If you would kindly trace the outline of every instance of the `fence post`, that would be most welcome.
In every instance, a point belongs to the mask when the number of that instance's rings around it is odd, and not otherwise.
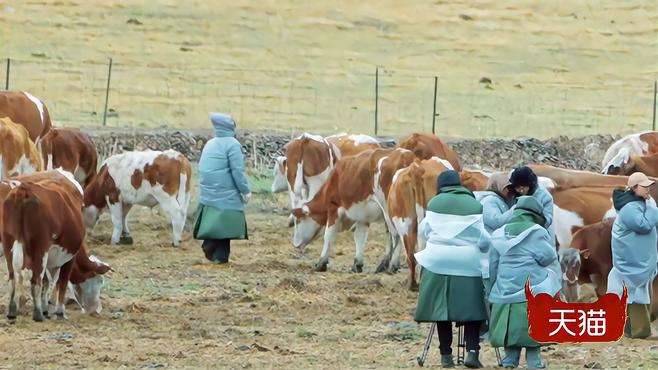
[[[105,126],[106,124],[107,113],[110,85],[111,76],[112,64],[113,61],[111,57],[109,59],[108,73],[106,91],[105,103],[103,116],[103,120],[102,125]]]
[[[379,70],[377,66],[376,70],[375,81],[375,113],[374,128],[375,136],[377,136],[378,132],[378,78],[379,74],[378,72]]]
[[[8,57],[6,61],[6,75],[5,90],[9,90],[10,69],[10,60],[12,60]]]
[[[653,82],[653,125],[651,126],[655,132],[656,130],[656,94],[658,94],[658,80],[654,81]]]
[[[436,111],[437,103],[437,92],[438,80],[438,76],[434,76],[434,93],[433,104],[432,125],[432,133],[435,134],[435,125],[437,113]]]

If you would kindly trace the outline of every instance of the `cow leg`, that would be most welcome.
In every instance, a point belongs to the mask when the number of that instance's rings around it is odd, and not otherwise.
[[[323,247],[319,261],[315,264],[315,271],[322,272],[327,270],[327,266],[329,261],[329,257],[331,250],[331,248],[335,240],[336,236],[338,232],[338,224],[334,222],[334,224],[326,227],[325,229],[323,243]]]
[[[22,247],[19,243],[14,243],[14,240],[3,234],[3,248],[5,256],[8,274],[10,289],[9,299],[6,317],[10,320],[15,320],[19,312],[19,302],[16,287],[17,274],[20,275],[23,263]]]
[[[132,204],[122,203],[122,232],[120,238],[120,243],[122,244],[133,245],[133,239],[131,236],[127,221],[129,213],[133,205]]]
[[[396,236],[387,229],[388,241],[388,247],[385,255],[379,264],[375,272],[380,273],[388,270],[391,262],[393,251],[395,240]]]
[[[122,202],[118,202],[113,204],[108,202],[108,207],[111,219],[113,226],[113,231],[111,239],[111,244],[114,245],[119,244],[123,230],[123,209]]]
[[[32,260],[31,292],[33,303],[33,321],[40,322],[44,321],[42,302],[43,297],[42,295],[43,283],[46,263],[48,259],[48,253],[46,252],[41,258],[37,255],[30,256]],[[28,250],[38,250],[38,248],[31,248]]]
[[[415,235],[409,234],[402,236],[402,242],[406,253],[406,257],[407,265],[409,270],[408,285],[409,290],[414,291],[418,291],[418,283],[416,279],[416,266],[417,264],[414,256],[417,239]]]
[[[55,316],[60,320],[67,319],[66,312],[65,313],[66,293],[70,277],[70,274],[73,263],[73,259],[63,265],[60,269],[59,278],[56,285],[57,289],[57,296],[55,312]]]
[[[400,254],[401,250],[400,241],[401,238],[399,236],[395,236],[393,240],[393,248],[391,258],[391,260],[389,264],[389,270],[388,268],[389,273],[395,273],[399,270],[400,264]]]
[[[355,226],[354,235],[354,239],[356,247],[356,252],[354,262],[352,268],[351,267],[352,272],[357,272],[359,273],[363,271],[364,261],[364,253],[367,242],[368,233],[369,225],[366,223],[357,222]]]
[[[182,206],[178,204],[176,198],[167,194],[164,196],[155,196],[164,212],[170,217],[173,231],[173,236],[172,245],[175,247],[179,247],[182,240],[182,235],[186,217],[185,211],[184,211]]]
[[[42,282],[42,288],[40,300],[41,300],[41,306],[43,315],[47,320],[49,317],[49,294],[51,291],[50,287],[53,281],[52,274],[48,270],[44,268],[45,273]]]

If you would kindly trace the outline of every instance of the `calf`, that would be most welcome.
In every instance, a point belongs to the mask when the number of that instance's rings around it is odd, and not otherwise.
[[[427,160],[417,161],[407,167],[396,172],[387,199],[389,212],[393,227],[390,234],[400,238],[406,252],[407,263],[409,270],[409,276],[408,285],[410,290],[418,290],[418,284],[416,280],[416,262],[414,256],[417,244],[421,244],[420,249],[424,248],[424,241],[418,239],[418,226],[425,215],[425,208],[429,201],[437,192],[437,178],[440,173],[451,168],[449,163],[435,157]]]
[[[26,92],[6,91],[0,91],[0,117],[6,117],[17,124],[24,126],[29,134],[30,141],[36,142],[42,137],[51,129],[52,125],[48,110],[44,103],[41,100]]]
[[[364,152],[356,156],[342,158],[333,170],[329,179],[322,187],[315,197],[301,207],[293,209],[294,224],[293,245],[298,248],[306,246],[318,236],[323,227],[325,227],[323,249],[320,259],[316,265],[316,271],[326,271],[331,250],[337,234],[347,226],[354,224],[354,238],[356,246],[356,252],[352,271],[361,272],[363,265],[363,254],[367,240],[367,236],[369,224],[382,218],[384,211],[375,198],[375,182],[380,189],[387,189],[385,182],[390,183],[390,179],[397,169],[395,166],[406,166],[413,154],[404,150],[377,149]],[[397,157],[384,167],[382,159],[392,155]],[[393,247],[389,247],[389,258]],[[389,263],[383,261],[380,267]],[[378,173],[378,180],[374,179]]]
[[[421,159],[429,159],[433,157],[438,157],[449,161],[453,169],[459,172],[461,169],[457,154],[447,145],[440,140],[436,135],[425,133],[413,133],[398,144],[398,147],[413,151],[416,156]]]
[[[15,275],[23,269],[31,270],[31,293],[34,305],[33,316],[34,321],[43,321],[44,315],[48,313],[47,308],[49,286],[50,282],[57,282],[57,301],[55,313],[60,318],[65,318],[64,300],[74,258],[82,247],[85,233],[81,215],[82,201],[82,189],[69,173],[62,171],[51,171],[32,175],[21,176],[8,182],[9,190],[2,205],[1,226],[1,234],[3,249],[7,265],[10,284],[10,296],[7,314],[8,319],[15,319],[18,313],[18,305]],[[47,270],[49,274],[50,279],[43,279]]]
[[[39,141],[38,146],[45,163],[46,170],[50,170],[54,168],[61,168],[73,174],[76,180],[86,188],[96,174],[97,168],[98,154],[90,136],[77,129],[69,128],[53,128]]]
[[[30,138],[26,128],[13,122],[7,118],[0,118],[0,180],[21,174],[28,174],[43,170],[43,163],[36,147]]]
[[[159,205],[170,218],[173,230],[173,246],[180,246],[190,198],[191,167],[189,161],[179,152],[172,150],[163,151],[148,151],[135,151],[114,155],[105,160],[98,173],[85,189],[83,214],[86,227],[91,228],[96,224],[101,213],[109,208],[113,229],[111,243],[116,244],[120,242],[132,243],[126,217],[134,204],[150,207]]]

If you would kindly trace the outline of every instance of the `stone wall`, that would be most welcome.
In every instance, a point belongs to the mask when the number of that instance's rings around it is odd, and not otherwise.
[[[449,143],[458,152],[461,162],[467,167],[490,169],[507,169],[524,163],[537,162],[571,168],[598,171],[603,153],[617,137],[593,135],[576,138],[559,137],[547,140],[540,140],[531,138],[511,139],[457,140]],[[198,161],[203,146],[210,137],[210,133],[179,131],[147,132],[115,132],[91,130],[86,130],[92,137],[102,158],[122,150],[138,150],[149,149],[162,150],[172,148],[182,153],[193,161]],[[242,144],[249,166],[272,166],[274,156],[282,154],[282,147],[291,139],[290,135],[269,133],[243,132],[237,138]]]

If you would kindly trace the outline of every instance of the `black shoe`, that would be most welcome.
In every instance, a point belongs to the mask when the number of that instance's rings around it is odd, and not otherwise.
[[[441,355],[441,366],[444,368],[454,368],[455,366],[454,359],[453,361],[453,357],[450,353],[449,355]]]
[[[483,366],[481,362],[479,360],[479,351],[471,350],[467,352],[466,358],[464,362],[464,366],[468,368],[482,368]]]

